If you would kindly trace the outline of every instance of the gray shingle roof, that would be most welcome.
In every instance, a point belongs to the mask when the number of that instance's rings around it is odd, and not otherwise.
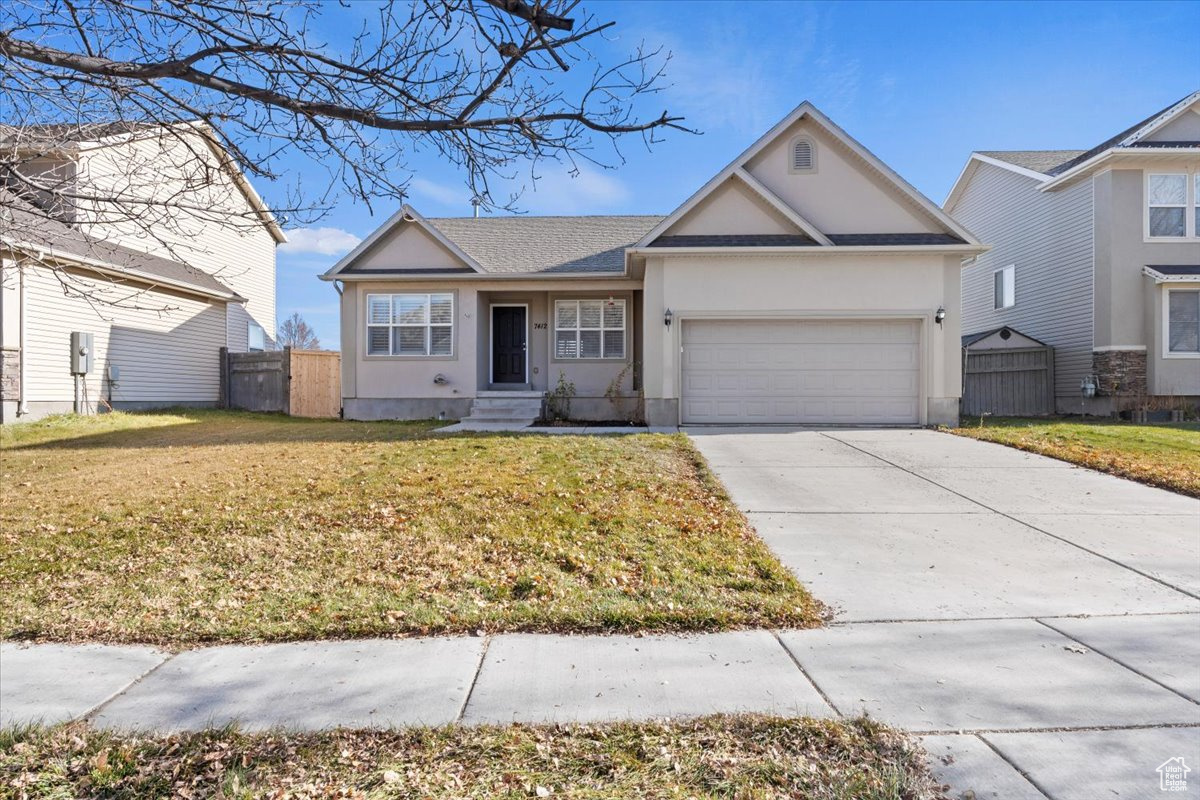
[[[591,273],[623,273],[625,249],[633,245],[662,220],[661,216],[632,215],[628,216],[536,216],[428,218],[429,223],[475,260],[489,273],[533,273],[556,274]]]
[[[1147,265],[1152,269],[1164,275],[1178,277],[1200,276],[1200,265]]]
[[[1193,93],[1171,104],[1093,147],[1085,150],[986,151],[976,151],[981,155],[987,156],[1042,173],[1052,177],[1063,173],[1075,166],[1117,145],[1122,141],[1180,104],[1193,98],[1198,93]],[[1137,142],[1133,146],[1148,149],[1166,147],[1190,147],[1200,145],[1196,142]]]
[[[144,253],[90,236],[71,226],[48,215],[10,191],[0,189],[0,230],[9,242],[43,247],[62,253],[100,262],[139,281],[152,284],[159,280],[201,291],[206,294],[237,300],[244,299],[212,275],[183,263],[162,257]]]
[[[981,155],[985,156],[1048,175],[1059,165],[1072,160],[1086,152],[1082,150],[1033,150],[1031,151],[976,151]]]
[[[676,235],[660,236],[651,243],[651,247],[759,247],[782,246],[815,246],[815,242],[807,236],[788,234],[758,234],[754,235]],[[827,234],[834,246],[913,246],[962,244],[963,240],[955,235],[940,233],[869,233],[865,234]]]

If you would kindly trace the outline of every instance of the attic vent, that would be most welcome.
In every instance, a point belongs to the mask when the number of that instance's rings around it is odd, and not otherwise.
[[[813,143],[809,138],[802,137],[794,140],[791,149],[791,160],[789,170],[794,173],[803,172],[811,172],[815,170],[815,152]]]

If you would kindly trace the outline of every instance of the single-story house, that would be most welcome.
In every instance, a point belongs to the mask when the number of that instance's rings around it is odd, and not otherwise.
[[[344,415],[352,419],[468,417],[479,398],[494,402],[497,391],[539,396],[563,384],[573,384],[572,417],[611,420],[615,394],[640,398],[649,424],[954,424],[958,419],[960,390],[960,273],[962,260],[986,250],[975,237],[807,101],[784,118],[667,216],[427,218],[407,205],[322,276],[340,288]]]

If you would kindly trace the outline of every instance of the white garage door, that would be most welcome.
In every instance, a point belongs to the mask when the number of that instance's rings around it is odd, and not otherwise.
[[[920,378],[918,322],[914,320],[720,320],[683,322],[682,418],[685,423],[788,423],[917,424]]]

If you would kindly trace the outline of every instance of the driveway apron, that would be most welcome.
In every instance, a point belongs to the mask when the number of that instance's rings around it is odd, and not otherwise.
[[[1160,796],[1161,766],[1180,757],[1196,777],[1180,796],[1200,796],[1200,501],[1014,449],[928,430],[688,428],[688,433],[762,537],[835,616],[828,629],[783,632],[779,639],[837,714],[868,714],[923,735],[935,772],[952,787],[952,798],[1079,798]]]

